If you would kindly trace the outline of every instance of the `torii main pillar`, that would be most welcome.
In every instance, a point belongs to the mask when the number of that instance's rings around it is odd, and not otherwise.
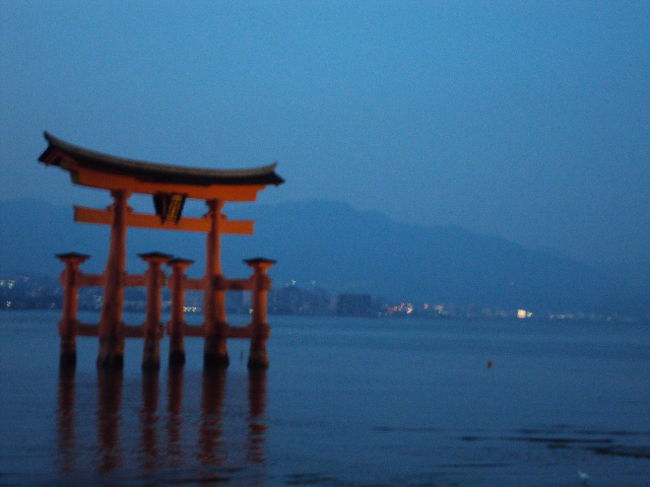
[[[124,190],[112,190],[111,194],[113,198],[112,213],[113,218],[111,227],[109,256],[104,274],[105,278],[104,295],[99,325],[99,349],[97,361],[97,366],[114,367],[122,367],[124,354],[124,338],[122,316],[124,301],[124,294],[126,270],[126,225],[127,203],[129,192]]]
[[[227,366],[229,362],[227,347],[227,322],[225,304],[225,280],[222,272],[221,259],[220,224],[223,201],[217,200],[208,200],[207,204],[209,211],[207,216],[210,223],[210,228],[207,234],[206,251],[206,262],[204,304],[204,328],[205,334],[204,357],[204,366],[208,367],[221,366]]]

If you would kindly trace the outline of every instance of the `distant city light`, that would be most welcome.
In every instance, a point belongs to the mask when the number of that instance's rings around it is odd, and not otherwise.
[[[400,313],[411,314],[415,311],[415,306],[411,303],[403,302],[398,305],[389,307],[387,309],[388,314]]]
[[[0,280],[0,287],[6,287],[10,289],[13,289],[16,283],[16,281],[14,280],[6,280],[2,279],[4,280]]]
[[[524,309],[518,309],[517,312],[517,318],[520,319],[526,319],[532,317],[533,313]]]

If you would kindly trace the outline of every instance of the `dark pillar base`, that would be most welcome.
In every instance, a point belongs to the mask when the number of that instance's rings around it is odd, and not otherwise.
[[[76,351],[69,351],[65,352],[61,351],[59,364],[61,369],[65,369],[74,368],[76,365]]]
[[[185,351],[181,350],[171,350],[169,356],[169,365],[172,366],[177,366],[184,365],[186,361]]]
[[[247,365],[248,369],[255,370],[264,370],[269,368],[269,361],[267,353],[264,351],[251,352],[249,357]]]
[[[99,352],[96,364],[98,368],[103,368],[122,369],[124,364],[123,347],[118,347],[119,344],[117,339],[113,338],[100,338],[100,343]]]
[[[159,342],[157,338],[145,338],[144,343],[143,349],[143,353],[142,368],[149,370],[156,370],[160,368]]]
[[[61,337],[60,344],[60,367],[74,367],[76,364],[76,327],[78,322],[73,322],[68,323],[68,328],[72,330],[72,333]]]
[[[229,359],[228,354],[216,353],[210,353],[206,352],[204,355],[204,368],[209,369],[220,368],[224,368],[229,366]]]
[[[204,368],[218,368],[227,367],[229,363],[226,340],[225,336],[219,335],[205,336],[204,359]]]
[[[122,369],[124,365],[124,360],[123,355],[113,355],[109,356],[103,357],[98,357],[96,364],[98,368],[115,369]]]
[[[160,361],[158,357],[147,357],[149,358],[144,358],[141,366],[143,370],[159,370],[160,368]]]

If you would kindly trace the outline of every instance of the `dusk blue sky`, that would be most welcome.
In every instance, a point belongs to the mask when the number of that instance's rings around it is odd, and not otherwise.
[[[260,166],[275,161],[287,184],[263,192],[260,202],[314,199],[345,201],[359,209],[378,210],[394,218],[428,225],[455,224],[480,234],[497,235],[533,247],[550,247],[583,260],[650,260],[650,2],[574,1],[451,2],[373,1],[282,2],[74,1],[8,1],[0,2],[0,137],[1,201],[24,196],[61,204],[107,205],[108,197],[100,191],[73,187],[65,172],[35,162],[44,148],[43,129],[76,144],[125,157],[185,165],[232,168]]]

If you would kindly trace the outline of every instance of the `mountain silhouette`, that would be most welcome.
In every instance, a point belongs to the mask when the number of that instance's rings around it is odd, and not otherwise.
[[[344,203],[328,201],[310,201],[266,205],[233,203],[226,206],[225,213],[232,219],[255,219],[254,236],[224,235],[222,239],[224,270],[228,277],[246,277],[250,272],[241,259],[260,256],[278,259],[278,264],[270,270],[276,286],[293,281],[299,286],[319,285],[332,291],[369,293],[391,299],[488,307],[523,308],[544,311],[583,311],[648,313],[648,298],[643,291],[580,262],[539,250],[533,250],[501,238],[478,235],[452,225],[423,226],[396,221],[378,212],[357,210]],[[92,258],[82,267],[85,272],[102,272],[106,260],[109,234],[107,226],[72,223],[72,209],[32,200],[13,200],[0,203],[0,225],[2,229],[0,273],[55,275],[63,268],[53,254],[74,251],[90,254]],[[129,229],[127,243],[129,273],[142,272],[145,267],[136,254],[156,250],[196,260],[188,273],[196,278],[204,273],[205,236],[200,233]],[[206,208],[192,201],[184,212],[198,217]]]

